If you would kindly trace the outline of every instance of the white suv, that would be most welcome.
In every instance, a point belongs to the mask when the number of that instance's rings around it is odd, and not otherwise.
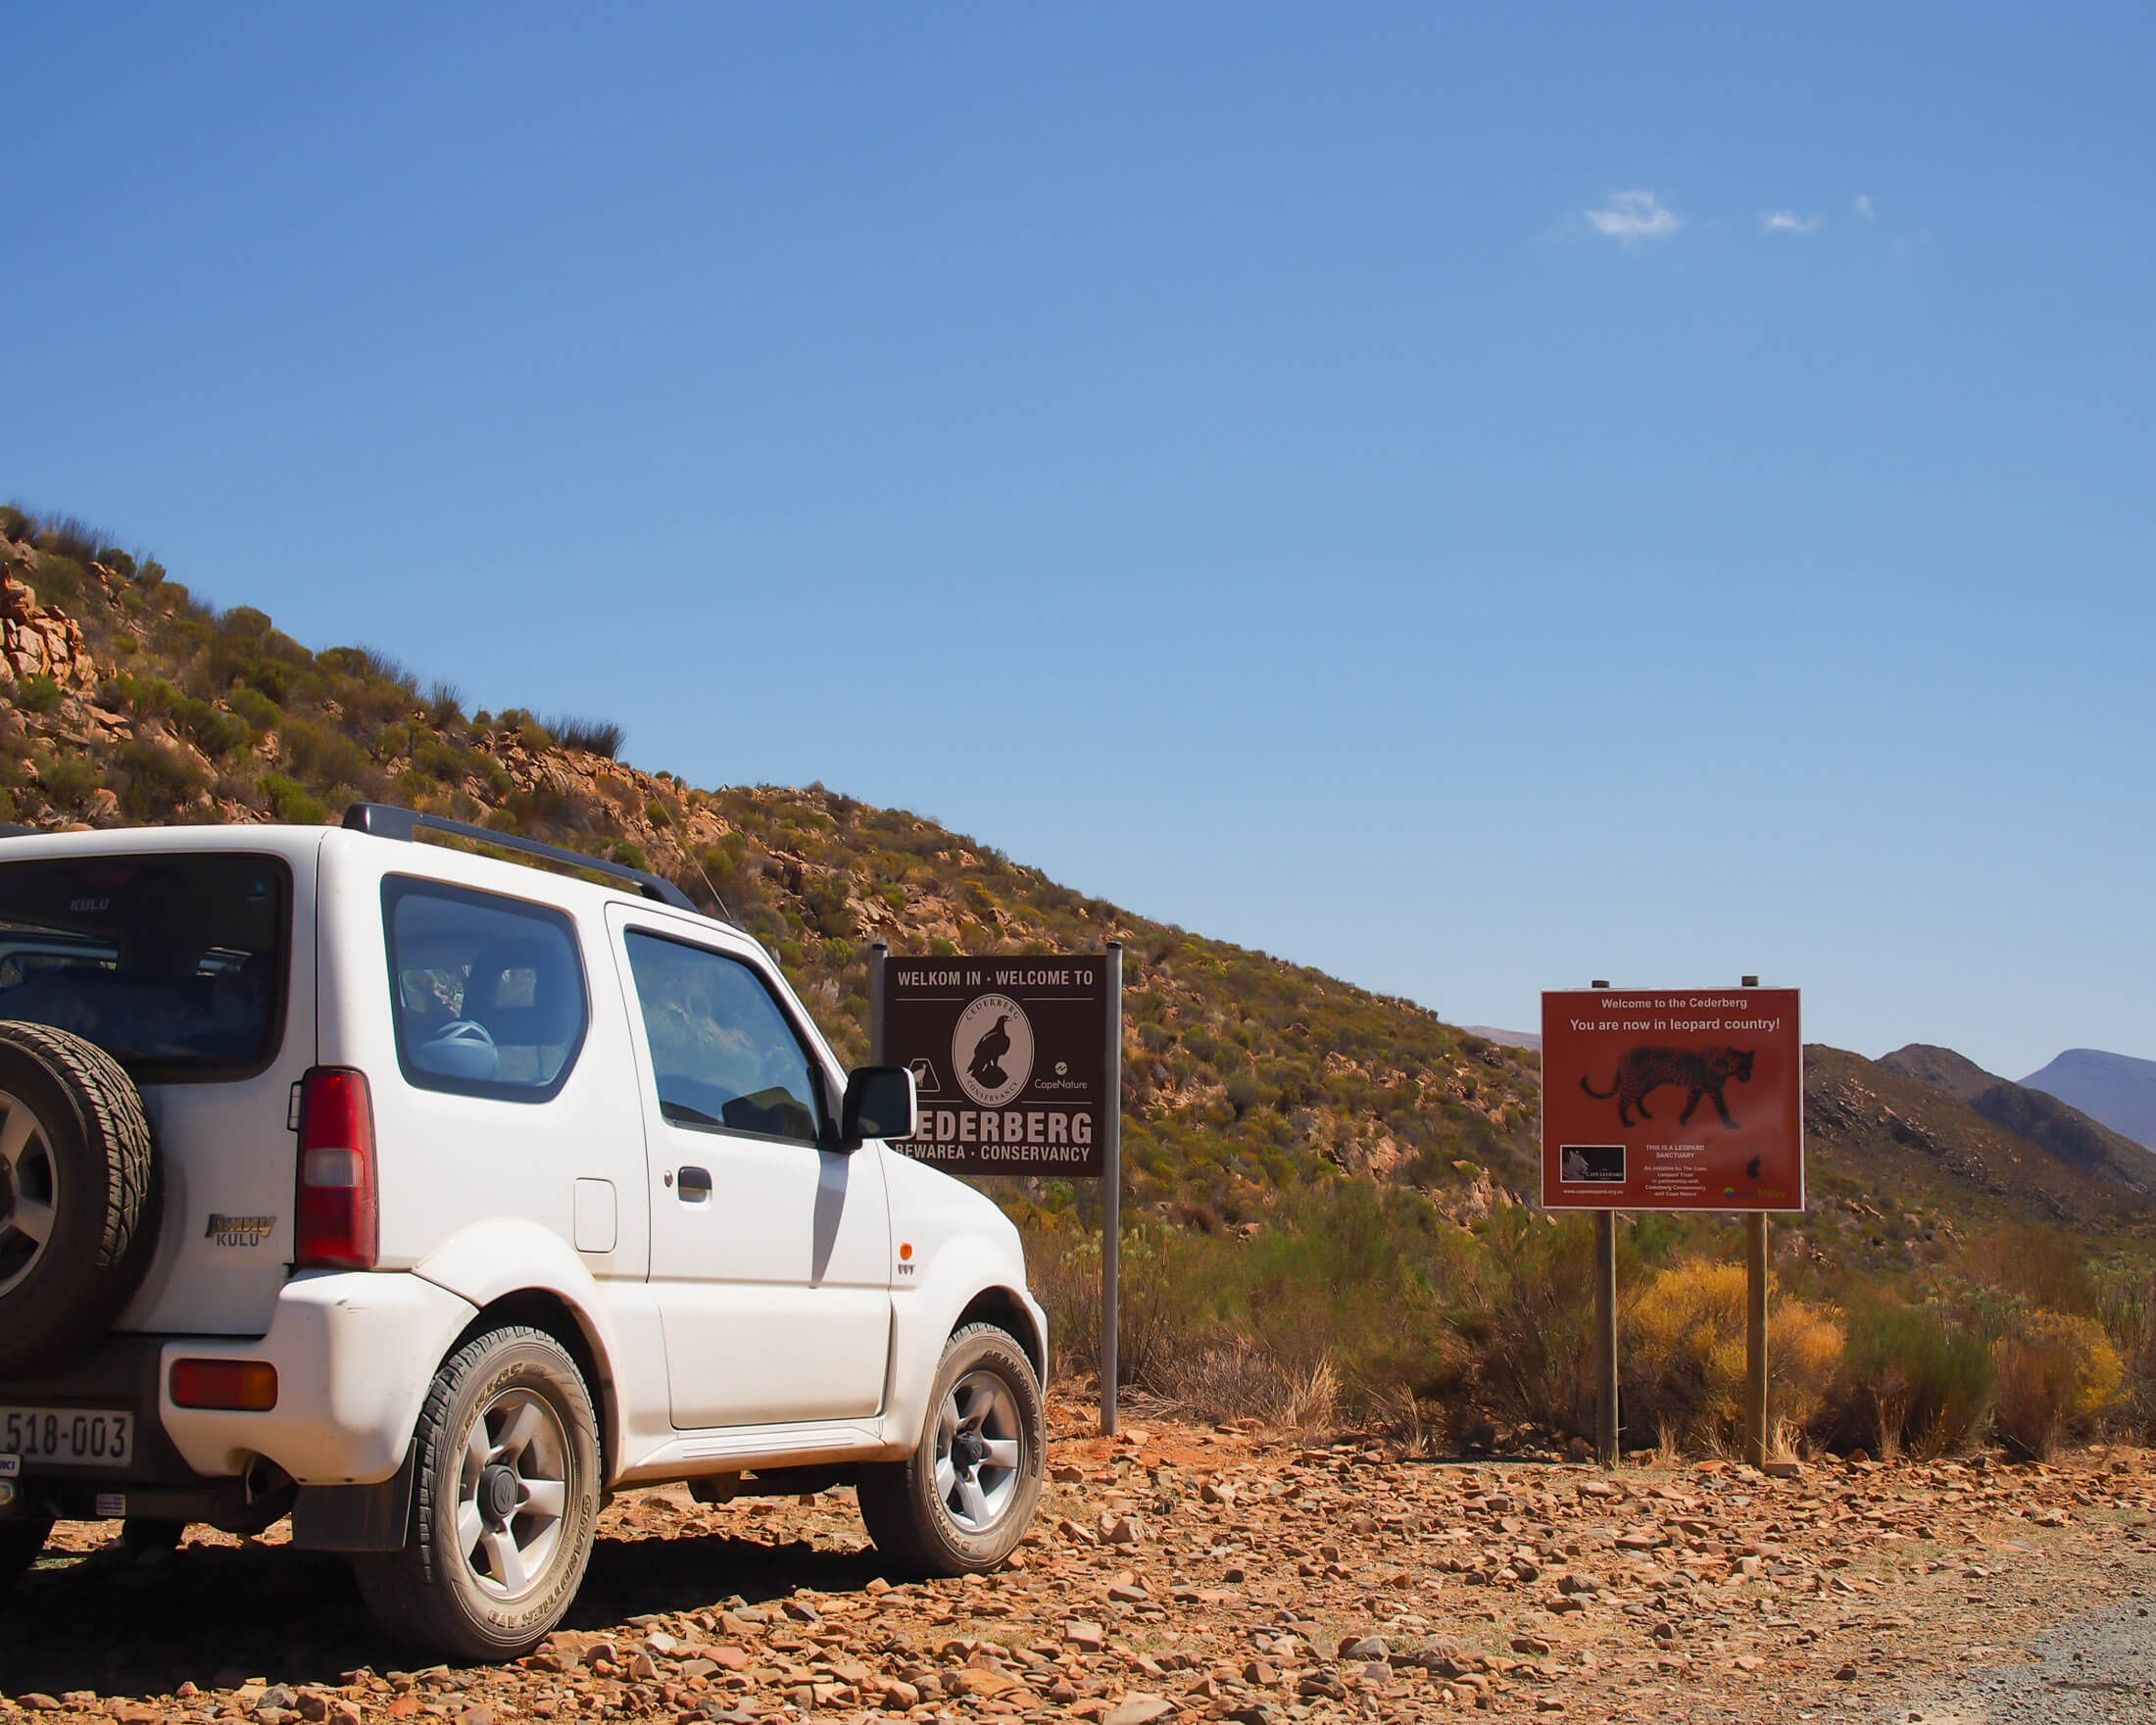
[[[514,1657],[556,1625],[581,1583],[605,1492],[685,1479],[705,1501],[856,1486],[869,1535],[898,1565],[947,1575],[1002,1562],[1031,1519],[1042,1486],[1047,1331],[1012,1226],[983,1196],[884,1147],[914,1129],[912,1075],[895,1067],[844,1072],[760,945],[654,875],[394,808],[357,807],[340,829],[266,826],[0,836],[0,1586],[33,1561],[55,1518],[122,1518],[131,1539],[173,1540],[188,1521],[255,1532],[289,1513],[296,1545],[352,1552],[365,1595],[386,1626],[462,1657]],[[572,865],[612,886],[417,840],[422,827]]]

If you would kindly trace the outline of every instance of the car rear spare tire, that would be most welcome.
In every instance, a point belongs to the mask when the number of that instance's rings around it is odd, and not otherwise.
[[[97,1046],[65,1030],[20,1021],[0,1021],[0,1375],[29,1374],[58,1367],[106,1331],[137,1290],[154,1253],[160,1208],[157,1159],[140,1093],[116,1060]]]

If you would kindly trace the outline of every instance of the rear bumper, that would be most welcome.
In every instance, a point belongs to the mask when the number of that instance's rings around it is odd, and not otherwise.
[[[400,1468],[437,1363],[476,1312],[471,1304],[413,1274],[353,1272],[301,1275],[281,1289],[269,1333],[258,1339],[115,1335],[75,1366],[34,1379],[0,1379],[0,1405],[131,1410],[136,1416],[133,1454],[123,1468],[85,1466],[23,1459],[19,1475],[26,1499],[77,1516],[180,1514],[182,1500],[198,1505],[224,1493],[244,1506],[268,1472],[263,1461],[301,1486],[366,1485],[389,1480]],[[264,1413],[179,1407],[170,1400],[171,1363],[181,1358],[268,1361],[277,1369],[278,1404]]]
[[[390,1478],[402,1462],[438,1362],[477,1311],[471,1304],[414,1274],[390,1272],[329,1272],[298,1275],[281,1289],[270,1330],[258,1341],[166,1340],[157,1389],[160,1421],[173,1448],[196,1473],[213,1478],[242,1474],[256,1456],[266,1457],[302,1486],[370,1484]],[[170,1363],[180,1357],[270,1361],[278,1371],[278,1405],[261,1413],[175,1407],[170,1400]]]

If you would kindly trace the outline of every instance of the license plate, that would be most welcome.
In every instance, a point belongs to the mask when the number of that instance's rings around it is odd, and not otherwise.
[[[126,1411],[0,1406],[0,1452],[18,1457],[23,1464],[50,1463],[120,1468],[131,1461],[134,1415]]]

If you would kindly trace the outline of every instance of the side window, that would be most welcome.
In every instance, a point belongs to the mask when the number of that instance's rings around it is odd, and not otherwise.
[[[804,1045],[762,980],[751,966],[725,955],[632,930],[625,936],[663,1116],[682,1125],[716,1127],[811,1144],[819,1138],[820,1091]]]
[[[557,1093],[573,1065],[589,1021],[586,984],[571,920],[557,911],[511,898],[394,875],[383,882],[384,915],[400,1062],[407,1080],[416,1086],[525,1102],[543,1102]]]

